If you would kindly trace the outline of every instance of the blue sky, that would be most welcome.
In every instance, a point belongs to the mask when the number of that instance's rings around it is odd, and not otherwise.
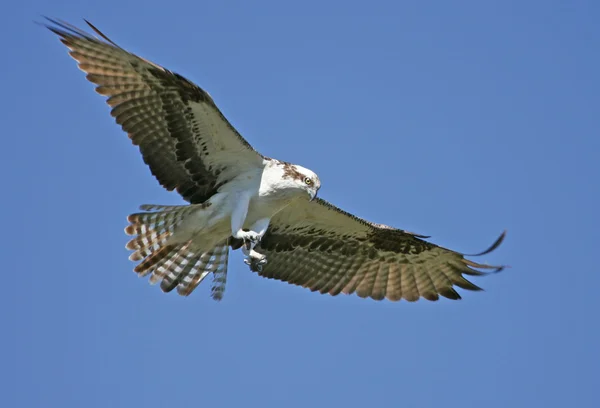
[[[238,1],[206,2],[105,0],[94,5],[67,0],[51,6],[42,1],[14,2],[4,8],[1,112],[3,125],[0,167],[3,185],[0,244],[4,272],[0,345],[0,381],[3,407],[259,406],[266,407],[353,406],[458,407],[595,407],[600,379],[599,273],[600,141],[600,57],[600,3],[589,1],[492,1],[322,2]],[[120,45],[181,74],[208,90],[233,124],[261,153],[313,168],[322,180],[321,196],[362,217],[428,235],[436,243],[465,252],[483,251],[504,228],[509,231],[504,245],[481,261],[511,264],[511,270],[475,281],[486,292],[462,292],[462,301],[377,302],[352,296],[324,297],[301,288],[261,278],[247,271],[240,254],[233,255],[225,298],[220,304],[210,300],[208,284],[186,299],[164,293],[135,276],[125,248],[125,217],[143,203],[181,203],[179,196],[162,191],[127,138],[113,122],[107,107],[52,33],[32,23],[43,13],[80,25],[88,18]]]

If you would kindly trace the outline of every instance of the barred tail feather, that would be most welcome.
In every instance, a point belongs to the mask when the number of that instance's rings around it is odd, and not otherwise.
[[[126,235],[135,235],[135,237],[126,244],[126,248],[135,251],[129,258],[133,261],[138,261],[147,257],[152,253],[157,251],[165,244],[167,240],[173,233],[176,226],[188,215],[196,209],[192,206],[169,206],[143,205],[140,208],[149,212],[141,213],[136,213],[129,216],[128,220],[131,224],[125,228]]]
[[[229,243],[227,239],[223,246],[215,248],[211,257],[212,262],[214,266],[213,277],[213,284],[211,290],[211,295],[214,300],[221,300],[224,294],[226,283],[228,265]]]
[[[223,295],[226,278],[229,249],[227,239],[211,250],[206,252],[199,257],[195,258],[195,262],[188,272],[179,280],[177,288],[179,294],[185,296],[189,295],[204,279],[211,271],[214,275],[211,293],[214,300],[221,300]],[[215,284],[216,281],[220,282],[218,288]]]
[[[214,276],[211,292],[213,299],[218,300],[222,299],[226,282],[229,247],[228,240],[223,241],[209,251],[201,254],[194,250],[192,241],[167,245],[167,242],[180,222],[196,208],[192,206],[167,206],[145,205],[140,208],[149,212],[132,214],[127,218],[131,224],[124,231],[129,235],[137,235],[125,245],[129,249],[134,251],[129,258],[134,261],[143,261],[133,269],[140,277],[150,274],[150,283],[154,284],[161,281],[161,289],[165,292],[169,292],[176,288],[178,293],[183,296],[187,296],[212,272]]]

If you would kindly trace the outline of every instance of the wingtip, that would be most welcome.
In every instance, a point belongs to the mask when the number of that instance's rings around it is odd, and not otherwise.
[[[119,46],[113,41],[109,38],[96,27],[91,22],[84,18],[85,19],[83,19],[90,28],[99,36],[104,40],[116,47],[121,48],[120,46]]]
[[[46,28],[48,28],[46,23],[40,21],[34,20],[32,22],[37,25],[42,26]],[[50,21],[51,19],[48,17],[44,15],[40,14],[39,16],[38,14],[38,18],[48,20]]]
[[[104,34],[88,20],[84,18],[85,23],[87,24],[98,37],[95,37],[91,34],[65,21],[41,15],[43,19],[47,20],[47,23],[37,22],[35,23],[42,25],[56,34],[62,37],[76,36],[90,40],[95,40],[102,39],[116,47],[121,48]]]
[[[502,272],[505,269],[509,267],[510,266],[504,265],[500,265],[502,266],[499,266],[495,269],[494,270],[489,272],[490,274],[494,274]]]
[[[502,243],[506,236],[508,230],[504,230],[502,233],[490,247],[482,252],[475,254],[465,254],[465,256],[480,256],[485,255],[490,253],[499,247]]]
[[[469,261],[465,260],[465,261],[470,267],[478,269],[484,269],[486,274],[495,274],[500,272],[511,267],[508,265],[493,265],[483,264],[477,263],[473,261]],[[496,249],[501,245],[505,238],[508,230],[504,230],[501,234],[491,246],[485,250],[479,253],[475,254],[463,254],[463,257],[471,257],[480,256],[488,254]]]
[[[56,34],[62,37],[77,36],[85,38],[90,38],[89,34],[69,23],[60,19],[53,18],[43,15],[40,16],[44,19],[48,21],[46,23],[38,23]]]
[[[493,271],[489,272],[492,273],[497,273],[501,272],[506,269],[511,269],[511,266],[509,265],[501,265],[503,266],[498,266],[498,268]]]
[[[38,17],[44,21],[33,20],[33,23],[37,25],[41,26],[55,32],[56,28],[53,26],[61,26],[61,24],[59,21],[44,15],[40,14]]]

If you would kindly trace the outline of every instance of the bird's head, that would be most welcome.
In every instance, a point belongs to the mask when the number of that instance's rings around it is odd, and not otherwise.
[[[287,163],[283,164],[283,179],[290,183],[294,190],[299,190],[307,193],[310,201],[315,199],[320,188],[321,184],[319,177],[312,171],[301,166]]]

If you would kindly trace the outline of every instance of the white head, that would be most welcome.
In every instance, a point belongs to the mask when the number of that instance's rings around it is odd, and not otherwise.
[[[297,193],[306,193],[311,201],[316,197],[321,185],[319,178],[314,172],[301,166],[283,162],[277,162],[276,165],[281,171],[280,175],[280,179],[278,183],[278,188],[290,191],[294,193],[294,196]]]

